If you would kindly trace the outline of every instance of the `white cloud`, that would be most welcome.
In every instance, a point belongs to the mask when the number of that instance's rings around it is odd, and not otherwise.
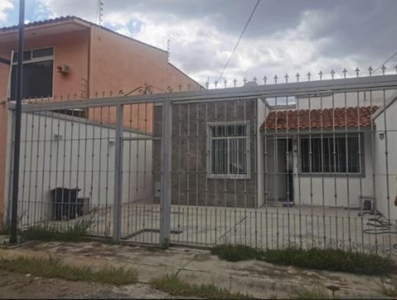
[[[368,42],[363,43],[366,47],[356,45],[348,40],[360,37],[358,32],[362,25],[358,25],[356,32],[351,38],[343,34],[349,28],[354,28],[354,22],[360,22],[364,18],[362,11],[346,16],[347,11],[352,12],[351,8],[361,8],[361,2],[347,4],[343,1],[336,2],[338,5],[326,7],[324,3],[300,5],[291,2],[291,7],[285,7],[276,0],[270,8],[281,14],[265,15],[269,7],[262,7],[256,14],[225,73],[225,77],[230,82],[237,77],[242,84],[242,78],[251,79],[255,76],[259,79],[266,75],[269,79],[278,74],[280,83],[288,72],[290,76],[289,80],[295,80],[295,74],[299,72],[304,80],[309,70],[316,79],[321,70],[324,74],[324,78],[329,77],[332,69],[340,73],[344,68],[349,69],[352,76],[356,67],[361,65],[364,70],[370,64],[376,64],[382,54]],[[104,24],[113,28],[118,32],[163,49],[167,49],[167,40],[170,39],[171,61],[201,83],[205,82],[209,76],[213,81],[219,76],[234,46],[246,20],[247,0],[224,6],[221,0],[211,2],[202,0],[185,2],[181,0],[147,1],[111,0],[104,3]],[[40,0],[53,16],[66,15],[75,15],[96,22],[98,18],[97,0],[66,0],[62,1],[52,0]],[[361,36],[382,40],[382,36],[378,34],[370,35],[367,27]],[[395,42],[390,42],[389,48],[383,47],[381,51],[393,53]],[[386,16],[389,9],[385,10],[382,14]],[[379,15],[373,14],[373,17],[379,19]],[[369,7],[362,7],[365,12]],[[393,7],[393,1],[388,3]]]
[[[12,0],[1,0],[0,3],[0,23],[5,22],[7,19],[7,15],[6,11],[14,8],[14,6],[12,2]]]

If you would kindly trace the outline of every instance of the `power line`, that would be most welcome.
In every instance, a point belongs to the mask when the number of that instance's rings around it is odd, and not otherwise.
[[[249,24],[260,2],[260,0],[257,0],[257,2],[246,24],[231,54],[227,62],[224,67],[224,68],[219,77],[218,80],[219,81],[228,66],[229,62],[230,63],[232,56],[233,58],[234,53],[238,46]]]
[[[384,62],[375,69],[372,73],[373,74],[380,68],[388,62],[395,56],[397,55],[397,51]]]

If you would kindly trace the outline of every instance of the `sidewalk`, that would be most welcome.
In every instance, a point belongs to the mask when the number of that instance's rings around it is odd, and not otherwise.
[[[214,256],[210,255],[208,251],[182,248],[172,248],[165,250],[128,246],[113,245],[96,242],[80,243],[63,243],[55,242],[45,243],[31,242],[12,248],[3,247],[0,251],[0,257],[11,257],[21,255],[51,255],[60,258],[63,263],[79,266],[90,266],[94,268],[100,268],[110,265],[115,267],[122,266],[138,270],[139,284],[146,284],[153,278],[168,274],[177,274],[181,278],[195,284],[209,283],[238,292],[247,293],[259,298],[287,298],[291,287],[298,285],[312,286],[319,283],[325,286],[333,285],[340,288],[339,297],[347,297],[380,298],[378,291],[379,278],[367,276],[361,276],[349,274],[306,270],[290,267],[281,267],[262,262],[254,261],[239,262],[235,263],[220,260]],[[389,278],[390,283],[397,283],[397,277]],[[127,286],[119,289],[128,289]]]

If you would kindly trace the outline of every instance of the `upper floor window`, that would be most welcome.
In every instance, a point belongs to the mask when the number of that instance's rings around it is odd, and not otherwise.
[[[24,51],[23,56],[23,79],[22,98],[25,99],[48,98],[53,96],[53,48],[43,48],[45,49],[40,49]],[[11,101],[16,99],[17,85],[17,69],[18,53],[14,53],[12,61],[10,96]]]
[[[209,142],[208,146],[210,154],[209,157],[209,171],[210,177],[245,178],[249,178],[249,122],[240,122],[238,123],[209,123]]]

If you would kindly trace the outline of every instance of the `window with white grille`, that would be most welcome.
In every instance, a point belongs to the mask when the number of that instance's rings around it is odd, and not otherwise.
[[[318,173],[345,173],[360,174],[362,170],[360,156],[360,152],[363,148],[360,144],[362,137],[357,134],[343,134],[339,135],[330,135],[306,137],[301,137],[300,141],[301,171],[303,174]]]
[[[249,177],[250,164],[249,157],[249,125],[248,121],[243,123],[213,123],[209,124],[209,138],[208,142],[209,154],[209,161],[208,168],[210,177],[246,178]]]

